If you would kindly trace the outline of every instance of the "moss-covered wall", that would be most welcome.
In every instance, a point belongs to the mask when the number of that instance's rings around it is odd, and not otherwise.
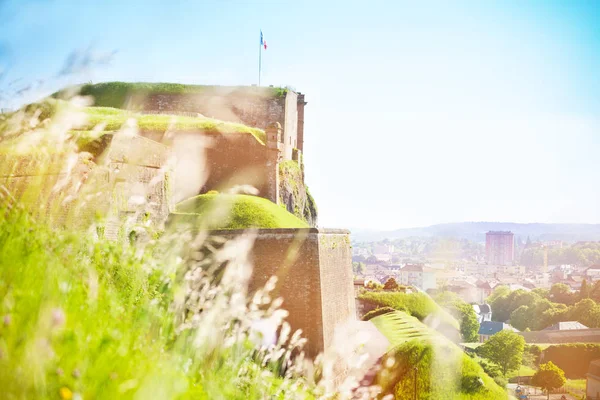
[[[316,204],[307,187],[304,183],[303,173],[297,161],[290,160],[279,162],[279,203],[283,206],[290,212],[307,222],[310,226],[315,227],[317,224],[318,213]]]

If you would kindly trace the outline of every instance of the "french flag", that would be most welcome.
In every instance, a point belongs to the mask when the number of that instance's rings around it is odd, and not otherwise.
[[[267,47],[267,43],[265,39],[264,41],[262,30],[260,32],[260,44],[266,51]]]

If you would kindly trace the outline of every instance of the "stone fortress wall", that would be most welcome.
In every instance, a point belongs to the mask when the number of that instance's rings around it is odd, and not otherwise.
[[[345,230],[308,228],[308,229],[259,229],[250,255],[254,266],[249,289],[251,293],[264,285],[271,276],[277,276],[279,282],[273,295],[284,297],[283,308],[289,311],[288,321],[293,330],[301,329],[304,337],[308,339],[306,350],[307,355],[313,358],[334,343],[334,332],[338,325],[355,318],[355,308],[349,232]],[[213,231],[212,234],[230,239],[246,233],[242,230]]]
[[[254,87],[238,87],[214,86],[205,88],[200,93],[164,94],[151,94],[145,97],[141,106],[142,111],[157,113],[185,113],[189,115],[199,114],[205,117],[231,122],[235,122],[265,130],[270,123],[278,122],[282,128],[283,160],[292,160],[293,148],[303,152],[304,124],[304,108],[306,104],[303,94],[288,90],[277,93],[274,88]]]
[[[4,186],[15,200],[25,205],[33,215],[49,219],[53,225],[84,229],[93,224],[97,216],[105,217],[105,237],[116,239],[124,221],[129,220],[129,225],[148,219],[159,225],[166,220],[172,208],[169,182],[172,177],[168,163],[169,151],[166,146],[138,135],[108,134],[105,139],[107,148],[95,164],[85,153],[79,153],[76,159],[66,161],[63,153],[3,156],[0,162],[0,185]]]
[[[236,186],[249,185],[256,187],[259,196],[266,198],[277,204],[281,204],[279,173],[279,162],[289,160],[295,160],[303,170],[302,155],[304,140],[304,119],[305,95],[289,90],[277,90],[273,88],[257,87],[232,87],[213,86],[204,88],[200,93],[151,94],[140,100],[131,99],[132,106],[148,113],[170,113],[190,115],[200,115],[225,121],[241,123],[245,125],[275,132],[271,135],[267,132],[267,140],[264,146],[248,134],[232,134],[210,135],[203,159],[201,175],[204,179],[197,194],[205,193],[211,190],[222,192]],[[154,140],[165,143],[163,135],[152,132],[142,132],[142,134]],[[287,209],[293,213],[298,206],[293,199],[283,199]],[[188,135],[192,137],[199,132],[180,133],[176,136]],[[302,182],[293,182],[303,186],[305,181],[301,175]],[[182,187],[178,180],[173,186]],[[311,223],[316,224],[316,216]],[[175,176],[176,180],[185,178]]]
[[[259,229],[251,252],[254,268],[250,291],[262,286],[271,275],[278,275],[280,282],[276,290],[284,300],[283,307],[289,311],[289,321],[293,329],[302,329],[308,341],[307,354],[312,358],[333,343],[336,325],[355,318],[349,232],[342,230],[309,229]],[[265,146],[248,133],[211,135],[212,145],[205,151],[209,177],[201,190],[220,189],[238,184],[254,184],[258,189],[261,196],[279,204],[279,161],[298,158],[303,146],[304,95],[289,91],[282,97],[273,97],[250,100],[244,97],[219,97],[196,110],[204,115],[231,121],[226,115],[216,113],[228,110],[243,123],[264,128],[267,136]],[[76,195],[86,188],[85,182],[93,181],[92,187],[101,189],[90,194],[91,200],[78,210],[72,210],[61,201],[54,203],[66,213],[73,211],[81,224],[90,223],[99,209],[104,209],[108,215],[104,235],[110,238],[118,238],[124,219],[140,219],[146,216],[158,224],[164,222],[173,208],[172,187],[174,178],[169,161],[171,149],[166,145],[142,136],[115,134],[103,139],[107,142],[106,148],[97,159],[98,166],[88,160],[77,160],[75,168],[77,178],[66,193]],[[64,169],[64,161],[54,164],[41,175],[39,165],[25,157],[12,162],[8,159],[4,165],[17,165],[17,170],[0,173],[0,184],[4,184],[11,192],[21,194],[20,188],[36,186],[29,184],[34,181],[51,191],[58,181],[68,173]],[[156,95],[148,100],[147,110],[188,112],[200,100]],[[216,231],[211,233],[229,238],[244,234],[244,231]],[[188,132],[195,136],[199,132]]]

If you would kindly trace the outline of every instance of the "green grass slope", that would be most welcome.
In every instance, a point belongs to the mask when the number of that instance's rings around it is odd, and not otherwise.
[[[203,85],[196,85],[173,83],[128,82],[119,82],[117,81],[83,85],[80,90],[80,94],[94,97],[96,106],[100,106],[120,108],[126,108],[128,101],[132,98],[142,98],[146,96],[157,94],[186,95],[200,94],[207,91],[229,93],[240,91],[251,91],[261,96],[270,97],[283,97],[288,90],[284,88],[261,87],[225,86]],[[57,97],[61,96],[61,92],[57,92],[52,96]]]
[[[73,128],[71,132],[76,139],[88,142],[96,139],[104,134],[113,133],[121,128],[130,120],[134,120],[139,130],[143,132],[156,132],[201,131],[207,134],[231,134],[235,133],[250,134],[260,143],[264,145],[266,141],[266,135],[264,131],[257,128],[253,128],[237,123],[226,122],[209,118],[160,114],[143,114],[116,108],[106,107],[72,107],[65,101],[53,99],[47,99],[39,103],[35,103],[25,106],[17,112],[5,115],[0,118],[0,134],[12,137],[31,129],[29,122],[35,115],[41,121],[47,120],[51,118],[58,120],[62,118],[78,122]],[[100,131],[90,135],[91,131],[98,126],[103,127]],[[79,122],[82,113],[84,122]]]
[[[220,324],[204,330],[201,336],[194,331],[178,333],[173,300],[182,283],[171,270],[179,264],[166,250],[173,248],[170,242],[141,255],[137,249],[106,240],[87,238],[83,235],[48,228],[24,214],[4,209],[0,202],[0,386],[2,399],[251,399],[280,398],[283,380],[258,367],[251,360],[255,353],[241,335],[240,340],[221,345],[221,340],[231,334]],[[305,399],[302,391],[299,387],[298,396]],[[207,338],[198,344],[198,337]]]
[[[266,138],[263,130],[246,126],[238,123],[233,123],[202,117],[194,117],[163,114],[141,114],[115,108],[105,107],[85,107],[83,110],[87,116],[87,122],[78,129],[84,131],[89,130],[99,124],[106,124],[104,131],[115,131],[119,129],[131,118],[135,119],[138,127],[142,131],[165,131],[168,129],[172,131],[189,131],[200,130],[206,133],[220,133],[224,134],[233,133],[246,133],[251,134],[264,145]]]
[[[264,198],[247,195],[203,194],[188,199],[176,205],[176,212],[172,214],[171,222],[186,222],[202,226],[208,229],[233,229],[266,228],[270,229],[279,228],[309,228],[308,224],[281,207]]]
[[[402,312],[397,311],[372,318],[372,323],[390,340],[390,349],[381,364],[392,366],[380,373],[377,380],[385,389],[385,393],[391,393],[398,399],[414,399],[416,375],[416,382],[417,399],[497,400],[507,398],[506,392],[489,377],[475,361],[462,352],[460,348],[440,334],[427,327],[416,319]]]
[[[380,306],[388,306],[400,311],[404,311],[424,322],[426,318],[435,319],[444,324],[456,329],[460,329],[458,321],[442,308],[432,299],[425,293],[418,292],[414,293],[390,292],[367,291],[359,295],[359,299],[366,302]]]

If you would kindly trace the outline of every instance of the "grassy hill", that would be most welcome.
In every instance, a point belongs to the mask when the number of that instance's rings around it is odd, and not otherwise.
[[[387,393],[393,394],[398,399],[412,399],[414,395],[416,374],[417,399],[453,399],[490,400],[507,399],[507,393],[491,379],[475,361],[462,352],[460,348],[440,334],[434,331],[404,312],[396,311],[373,318],[371,322],[390,340],[390,349],[381,364],[394,366],[379,374],[377,379]]]
[[[84,84],[80,89],[80,94],[94,97],[96,106],[120,108],[126,108],[133,98],[142,98],[156,94],[187,95],[200,94],[207,91],[229,93],[239,91],[252,91],[260,95],[268,97],[277,97],[284,96],[287,91],[285,88],[261,87],[198,85],[171,83],[129,82],[117,82],[119,81],[94,84]],[[66,91],[54,93],[53,97],[61,97]]]
[[[254,309],[251,313],[247,305],[252,303],[238,282],[211,283],[198,291],[200,300],[194,303],[202,312],[196,311],[197,325],[185,323],[190,316],[183,305],[186,284],[185,271],[177,257],[184,241],[179,237],[163,237],[146,249],[131,247],[126,244],[47,227],[16,208],[5,209],[0,195],[0,385],[3,399],[249,399],[282,398],[282,393],[295,398],[312,398],[308,384],[300,379],[281,376],[272,372],[260,362],[248,328],[269,315]]]
[[[393,309],[404,311],[422,321],[427,320],[436,320],[441,324],[446,325],[459,331],[460,327],[458,321],[451,315],[443,309],[432,299],[427,294],[419,292],[415,293],[391,292],[383,292],[367,291],[360,294],[359,298],[363,301],[380,306],[385,306],[395,308]]]
[[[203,194],[188,199],[176,205],[176,212],[172,214],[171,222],[187,222],[196,225],[201,225],[208,229],[218,229],[279,228],[309,228],[308,224],[281,207],[264,198],[247,195]]]
[[[230,134],[235,133],[250,134],[264,146],[266,139],[265,131],[257,128],[253,128],[237,123],[226,122],[210,118],[172,115],[164,114],[143,114],[115,108],[105,107],[73,107],[63,100],[47,99],[42,102],[28,105],[17,112],[3,116],[0,120],[0,132],[6,137],[14,137],[30,129],[29,120],[36,114],[41,122],[53,118],[56,122],[66,118],[73,123],[71,132],[77,140],[81,140],[84,144],[97,139],[100,135],[113,133],[123,127],[128,121],[133,120],[138,129],[143,132],[156,132],[201,131],[207,134]],[[90,132],[96,128],[97,132]],[[97,127],[102,127],[98,131]]]

